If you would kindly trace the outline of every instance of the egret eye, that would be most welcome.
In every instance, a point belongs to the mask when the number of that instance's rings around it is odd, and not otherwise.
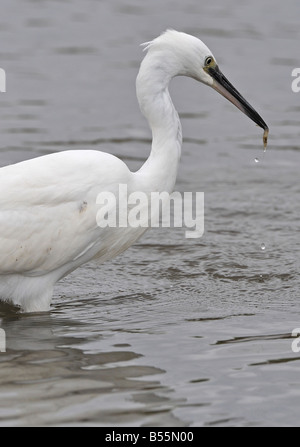
[[[208,56],[205,61],[205,66],[207,66],[211,65],[212,61],[213,63],[213,58],[210,56]]]

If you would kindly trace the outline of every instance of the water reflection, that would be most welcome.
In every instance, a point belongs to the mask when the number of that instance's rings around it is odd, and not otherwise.
[[[163,370],[155,367],[135,363],[142,355],[131,350],[129,344],[117,344],[114,350],[102,351],[101,344],[105,336],[100,331],[89,336],[89,341],[99,348],[96,352],[79,348],[86,340],[84,335],[88,329],[86,325],[75,320],[55,317],[51,314],[29,315],[20,315],[6,305],[0,309],[1,326],[7,333],[7,353],[0,356],[0,394],[1,408],[15,409],[0,418],[0,425],[7,424],[31,425],[36,424],[63,425],[88,421],[89,425],[103,425],[135,422],[139,419],[142,424],[160,424],[160,414],[164,413],[164,420],[175,426],[183,423],[172,415],[174,404],[168,395],[169,391],[155,376],[164,374]],[[64,326],[70,335],[64,335]]]

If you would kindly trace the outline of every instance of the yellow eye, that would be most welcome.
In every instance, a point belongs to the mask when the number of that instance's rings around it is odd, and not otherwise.
[[[210,66],[212,64],[213,60],[214,59],[210,56],[208,56],[205,61],[205,66]]]

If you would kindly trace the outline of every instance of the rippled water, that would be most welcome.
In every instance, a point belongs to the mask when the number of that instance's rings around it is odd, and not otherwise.
[[[214,92],[188,79],[178,78],[172,82],[171,93],[181,116],[185,138],[177,191],[205,191],[205,236],[198,240],[185,240],[184,229],[159,229],[148,232],[141,241],[119,258],[103,266],[92,264],[82,267],[57,285],[51,314],[21,315],[7,306],[0,305],[0,325],[7,333],[7,353],[0,353],[0,425],[196,426],[299,425],[298,411],[300,403],[300,354],[292,351],[292,330],[300,326],[299,297],[299,231],[300,95],[291,91],[291,70],[299,65],[299,2],[219,0],[207,3],[196,0],[159,2],[75,0],[2,0],[0,23],[0,65],[7,73],[7,93],[0,95],[0,166],[47,153],[71,148],[105,150],[120,156],[135,170],[148,156],[150,145],[149,130],[138,109],[135,96],[135,79],[142,54],[139,44],[151,39],[170,27],[197,35],[212,49],[224,73],[258,110],[271,128],[268,151],[263,154],[261,130]]]

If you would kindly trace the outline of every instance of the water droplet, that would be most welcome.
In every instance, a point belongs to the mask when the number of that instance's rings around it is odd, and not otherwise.
[[[266,246],[263,242],[261,245],[261,250],[263,250],[263,252],[266,248]]]
[[[256,157],[254,161],[256,162],[254,163],[259,163],[261,161],[257,158]]]

